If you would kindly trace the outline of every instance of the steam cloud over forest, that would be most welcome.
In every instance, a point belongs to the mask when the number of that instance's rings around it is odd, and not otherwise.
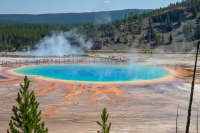
[[[48,56],[57,55],[64,56],[62,55],[75,54],[82,54],[85,52],[90,50],[93,44],[89,39],[89,41],[85,41],[85,39],[84,35],[79,34],[76,29],[73,29],[73,30],[66,32],[57,31],[57,32],[54,31],[51,36],[47,36],[40,40],[38,44],[36,46],[36,50],[30,51],[30,50],[22,54],[33,55]]]

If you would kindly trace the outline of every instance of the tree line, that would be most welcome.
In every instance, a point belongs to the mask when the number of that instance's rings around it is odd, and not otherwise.
[[[172,9],[183,7],[191,7],[190,11],[193,15],[193,18],[197,20],[198,24],[200,21],[200,17],[197,16],[200,10],[200,0],[184,0],[181,2],[177,2],[166,7],[161,7],[157,9],[150,12],[145,12],[141,13],[137,10],[133,11],[129,11],[125,13],[123,19],[101,24],[88,23],[80,24],[41,24],[19,23],[17,22],[15,23],[8,21],[9,24],[0,24],[0,51],[24,51],[29,49],[32,50],[36,49],[36,45],[43,37],[47,36],[51,36],[52,31],[69,31],[75,27],[79,33],[85,35],[85,40],[91,40],[95,43],[92,49],[101,49],[102,46],[109,44],[113,45],[121,43],[128,45],[132,45],[135,40],[136,36],[141,34],[144,29],[144,22],[147,18],[149,21],[148,33],[144,36],[139,39],[139,43],[149,42],[153,41],[156,46],[163,44],[165,41],[162,33],[166,32],[170,32],[174,29],[180,27],[186,19],[186,15],[182,11],[178,11],[172,14]],[[182,30],[185,37],[195,40],[200,38],[199,23],[196,27],[194,24],[186,24]],[[159,34],[155,29],[154,23],[159,23],[161,32]],[[168,40],[173,40],[172,38]]]

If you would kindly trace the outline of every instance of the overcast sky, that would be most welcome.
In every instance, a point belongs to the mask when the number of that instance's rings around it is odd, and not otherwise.
[[[116,10],[129,9],[136,9],[134,8],[141,9],[153,9],[169,5],[170,3],[174,3],[178,1],[183,1],[181,0],[0,0],[0,14],[34,14],[55,13],[59,13],[80,12],[87,12],[108,11]]]

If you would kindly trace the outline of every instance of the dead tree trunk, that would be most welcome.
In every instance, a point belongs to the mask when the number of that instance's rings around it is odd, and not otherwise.
[[[198,105],[197,107],[197,133],[198,133]]]
[[[178,133],[178,114],[179,104],[180,104],[179,102],[177,109],[176,122],[176,133]]]
[[[196,69],[198,54],[198,53],[200,41],[198,41],[196,55],[195,64],[194,68],[193,77],[191,88],[190,98],[188,110],[187,122],[186,127],[186,133],[189,133],[190,120],[191,114],[191,110],[193,98],[194,86],[195,79]]]

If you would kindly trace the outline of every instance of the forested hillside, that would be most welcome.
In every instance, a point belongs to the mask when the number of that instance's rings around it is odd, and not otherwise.
[[[181,2],[177,2],[170,5],[166,7],[157,9],[147,13],[140,14],[136,14],[130,17],[128,13],[123,20],[114,22],[109,26],[113,28],[108,28],[108,25],[101,25],[100,29],[101,33],[99,40],[94,42],[99,42],[98,45],[95,43],[96,48],[101,47],[102,50],[118,50],[129,51],[134,48],[147,51],[157,50],[165,52],[186,52],[193,51],[198,39],[200,39],[200,0],[184,0]]]
[[[31,50],[36,48],[35,46],[38,41],[45,36],[51,35],[51,31],[69,31],[72,29],[76,28],[78,33],[85,35],[86,40],[92,39],[94,45],[91,50],[121,50],[126,51],[135,48],[147,51],[154,49],[160,49],[164,51],[185,52],[193,50],[194,47],[198,39],[200,39],[200,0],[183,0],[182,2],[178,2],[170,5],[166,7],[157,9],[150,12],[145,12],[141,14],[138,12],[127,12],[123,15],[123,19],[110,22],[102,24],[95,23],[73,24],[36,24],[20,23],[16,23],[9,25],[1,25],[0,30],[0,51],[17,51],[31,49]],[[69,41],[75,42],[76,38],[73,38]]]

